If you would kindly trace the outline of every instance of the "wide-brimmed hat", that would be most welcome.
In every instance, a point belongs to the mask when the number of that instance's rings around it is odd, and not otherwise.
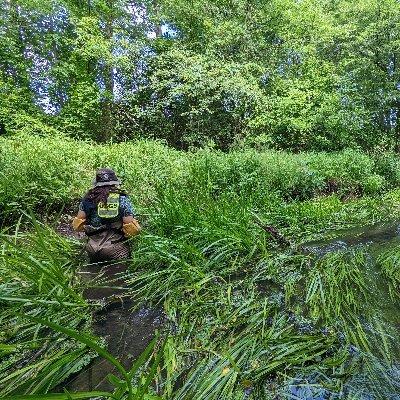
[[[117,185],[122,183],[122,181],[118,179],[115,173],[112,169],[108,168],[101,168],[96,171],[96,179],[92,182],[94,186],[95,187],[108,186],[113,185]]]

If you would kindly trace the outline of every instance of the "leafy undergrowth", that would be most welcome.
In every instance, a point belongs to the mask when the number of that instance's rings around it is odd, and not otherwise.
[[[153,142],[112,146],[95,146],[87,143],[76,149],[76,142],[58,139],[49,153],[49,139],[39,139],[35,146],[37,159],[27,157],[30,140],[20,143],[6,138],[7,162],[3,172],[16,186],[6,184],[0,202],[6,204],[9,218],[21,207],[45,205],[50,209],[82,195],[96,168],[112,158],[117,174],[134,190],[133,200],[145,229],[136,242],[128,278],[131,294],[138,304],[144,302],[162,305],[169,320],[168,335],[162,343],[155,343],[130,371],[120,370],[120,376],[110,378],[116,388],[114,399],[155,398],[182,400],[304,398],[310,397],[358,399],[363,394],[347,384],[364,365],[367,369],[370,382],[384,381],[393,362],[391,340],[374,317],[374,297],[363,276],[370,259],[363,253],[329,253],[324,256],[303,253],[301,244],[343,227],[375,222],[399,216],[399,190],[388,191],[397,181],[396,174],[382,178],[373,159],[358,153],[288,155],[280,152],[223,154],[216,152],[180,153]],[[84,365],[97,353],[109,357],[96,338],[90,336],[90,306],[83,300],[75,274],[76,262],[71,255],[78,252],[74,239],[61,238],[50,229],[35,223],[35,233],[3,233],[1,262],[2,346],[0,385],[3,394],[46,393]],[[383,271],[392,291],[392,303],[397,304],[398,273],[397,256],[394,252],[382,259]],[[78,165],[71,162],[78,154],[83,161]],[[55,157],[62,148],[63,158]],[[110,398],[110,393],[98,397]]]
[[[23,233],[17,230],[12,233],[3,232],[0,239],[1,252],[0,259],[1,345],[0,380],[0,396],[28,393],[44,393],[63,381],[69,376],[88,364],[95,354],[80,342],[51,331],[44,326],[25,319],[21,315],[50,319],[60,325],[82,331],[89,331],[91,319],[89,306],[77,289],[76,267],[71,263],[71,254],[76,253],[76,247],[72,242],[57,235],[51,228],[40,225],[32,218],[31,233]]]

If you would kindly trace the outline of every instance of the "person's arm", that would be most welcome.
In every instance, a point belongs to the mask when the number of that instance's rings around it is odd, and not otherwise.
[[[129,238],[135,236],[139,234],[141,230],[141,228],[138,222],[135,218],[131,216],[132,217],[124,217],[123,220],[123,225],[122,229],[126,238]],[[130,221],[128,222],[125,221]]]
[[[76,217],[73,218],[72,225],[73,229],[78,232],[84,232],[84,227],[83,227],[86,221],[86,212],[80,209]]]
[[[134,217],[135,212],[130,201],[127,197],[124,197],[121,206],[123,217],[122,219],[123,225],[122,229],[126,238],[130,238],[139,234],[141,230],[141,228],[137,221]]]
[[[123,219],[123,223],[126,224],[130,223],[131,222],[135,219],[134,216],[124,216]]]
[[[85,211],[81,210],[80,209],[77,215],[77,218],[82,219],[86,219],[86,215]]]

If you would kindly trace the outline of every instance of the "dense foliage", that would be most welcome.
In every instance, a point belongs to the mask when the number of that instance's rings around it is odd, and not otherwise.
[[[380,266],[373,264],[368,245],[347,248],[338,242],[319,248],[305,243],[346,226],[399,218],[398,157],[371,157],[353,150],[331,153],[305,153],[295,155],[275,150],[259,153],[253,150],[227,153],[216,151],[181,152],[154,141],[146,142],[95,145],[67,138],[21,136],[1,139],[0,161],[4,179],[0,191],[3,216],[9,221],[19,217],[15,228],[4,228],[0,236],[0,292],[1,312],[0,396],[27,394],[24,399],[112,398],[121,400],[146,399],[225,399],[322,398],[359,400],[369,396],[385,400],[400,390],[396,379],[398,356],[398,247],[386,248],[380,244]],[[86,286],[75,274],[85,260],[78,256],[78,240],[64,238],[20,211],[30,207],[47,219],[64,204],[76,212],[78,199],[89,186],[97,165],[106,165],[110,161],[128,188],[144,229],[139,237],[132,240],[134,250],[126,280],[127,293],[139,307],[142,303],[163,309],[162,340],[156,341],[127,370],[105,350],[106,342],[90,335],[91,312],[102,306],[102,302],[83,301],[82,292]],[[65,380],[86,364],[96,353],[110,360],[117,368],[117,374],[109,377],[115,392],[50,394],[65,385]]]
[[[183,190],[189,198],[199,185],[204,188],[204,194],[217,197],[226,193],[235,193],[239,196],[246,196],[246,206],[255,209],[264,204],[268,204],[274,197],[282,204],[287,200],[307,200],[326,195],[335,195],[339,201],[357,198],[363,195],[380,195],[400,184],[400,158],[394,155],[387,154],[371,157],[354,150],[348,150],[332,153],[314,153],[292,154],[282,151],[270,150],[262,153],[254,150],[234,151],[227,154],[220,151],[205,149],[195,152],[182,152],[153,141],[146,141],[96,145],[63,137],[41,137],[24,134],[9,138],[0,138],[0,194],[1,216],[13,219],[29,208],[42,214],[60,210],[64,206],[68,210],[71,206],[75,209],[80,198],[89,188],[96,168],[101,165],[111,165],[129,190],[135,203],[144,206],[159,197],[159,188],[170,188],[171,196],[179,197]]]
[[[160,138],[177,147],[214,145],[220,148],[248,145],[267,148],[334,150],[350,147],[398,149],[399,145],[399,39],[400,9],[398,0],[360,0],[349,2],[345,0],[273,0],[269,1],[249,0],[140,0],[41,1],[25,0],[1,0],[0,61],[0,134],[12,134],[17,129],[29,127],[48,131],[55,127],[76,138],[91,138],[102,141],[130,138]]]

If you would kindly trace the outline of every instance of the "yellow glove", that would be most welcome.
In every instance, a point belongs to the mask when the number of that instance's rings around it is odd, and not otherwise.
[[[139,234],[141,230],[141,228],[137,220],[135,218],[134,220],[128,223],[124,223],[122,229],[124,233],[124,236],[127,238],[135,236]]]
[[[72,226],[75,231],[80,232],[84,232],[84,228],[83,226],[86,220],[87,219],[83,219],[75,217],[74,218],[72,222]]]

